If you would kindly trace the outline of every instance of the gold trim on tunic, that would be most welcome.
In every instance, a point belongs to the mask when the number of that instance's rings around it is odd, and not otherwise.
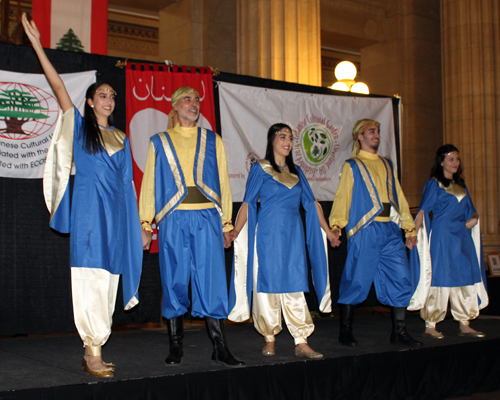
[[[175,159],[175,157],[165,132],[162,132],[158,134],[161,140],[163,147],[165,153],[172,172],[175,180],[176,186],[178,191],[155,217],[158,225],[162,223],[162,218],[175,206],[185,193],[185,189],[182,180],[182,176]]]
[[[110,157],[116,153],[124,148],[125,133],[118,129],[113,129],[101,128],[101,134],[104,148]]]
[[[214,199],[215,205],[221,217],[223,213],[221,206],[221,200],[219,195],[214,191],[203,183],[203,170],[204,162],[206,154],[207,138],[207,131],[205,128],[201,128],[200,141],[199,146],[200,146],[198,155],[196,175],[196,182],[199,188],[206,192],[208,195]]]
[[[388,162],[384,157],[380,157],[384,164],[386,168],[387,174],[387,179],[386,179],[388,187],[389,202],[396,204],[394,200],[393,183],[393,175],[391,174],[392,170]],[[396,207],[393,206],[396,210],[398,214],[400,214],[400,210]]]
[[[380,206],[376,191],[367,172],[363,163],[358,157],[352,158],[357,164],[368,191],[372,200],[374,207],[357,223],[358,224],[346,233],[348,238],[353,235],[373,217],[380,210]],[[354,181],[354,174],[353,179]]]
[[[260,160],[259,163],[265,172],[273,177],[273,179],[287,187],[291,189],[299,182],[299,178],[297,175],[290,173],[288,166],[287,166],[281,170],[281,173],[275,171],[271,164],[266,160]]]
[[[449,186],[445,187],[440,181],[436,179],[440,188],[443,188],[447,193],[456,197],[459,203],[466,196],[466,192],[465,189],[461,186],[453,182],[451,182]]]

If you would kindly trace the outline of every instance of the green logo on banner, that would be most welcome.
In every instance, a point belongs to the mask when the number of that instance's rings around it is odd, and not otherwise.
[[[309,164],[313,166],[318,166],[325,162],[331,154],[333,148],[334,142],[332,135],[324,126],[317,124],[311,124],[306,127],[303,132],[300,139],[301,140],[302,154]]]
[[[18,134],[25,135],[31,134],[21,129],[24,124],[30,121],[45,119],[49,118],[49,116],[42,113],[42,111],[47,111],[48,108],[40,106],[40,102],[34,94],[28,91],[23,91],[16,88],[11,90],[0,90],[0,120],[6,124],[5,128],[0,128],[0,133]]]

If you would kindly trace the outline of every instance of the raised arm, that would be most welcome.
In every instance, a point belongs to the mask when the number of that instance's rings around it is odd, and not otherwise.
[[[40,62],[45,75],[56,97],[63,112],[65,112],[73,106],[71,99],[62,80],[46,55],[40,41],[40,33],[38,30],[34,21],[29,22],[25,13],[22,14],[22,23],[27,36],[31,42]]]

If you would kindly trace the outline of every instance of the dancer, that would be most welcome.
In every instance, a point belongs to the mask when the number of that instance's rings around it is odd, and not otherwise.
[[[128,139],[124,133],[112,126],[116,92],[108,83],[97,82],[87,89],[84,118],[73,105],[63,82],[47,57],[40,42],[40,34],[34,21],[29,22],[24,13],[21,21],[38,57],[46,77],[58,101],[63,113],[51,142],[44,175],[44,195],[51,217],[50,227],[64,233],[70,232],[70,255],[72,294],[75,324],[85,347],[85,353],[82,362],[86,372],[99,377],[113,377],[114,364],[102,362],[101,348],[109,338],[119,279],[122,274],[125,309],[130,309],[138,303],[138,289],[142,265],[141,232],[134,186],[132,179],[132,163]],[[69,181],[73,159],[76,169],[71,207]]]
[[[174,120],[174,127],[151,138],[141,190],[139,209],[143,230],[148,237],[144,244],[147,249],[151,241],[151,223],[155,218],[159,232],[159,255],[163,294],[162,314],[167,320],[169,339],[169,353],[165,361],[168,366],[181,363],[183,355],[183,318],[190,305],[188,294],[189,284],[191,280],[192,307],[191,314],[197,317],[205,317],[206,325],[214,349],[211,360],[232,367],[244,366],[244,362],[234,357],[227,346],[224,331],[224,321],[227,317],[228,305],[224,247],[231,244],[229,232],[233,229],[231,221],[232,201],[224,147],[221,137],[212,131],[197,126],[200,109],[199,92],[185,85],[172,94],[172,111],[169,117],[169,126]]]
[[[304,231],[299,209],[301,202],[306,212],[307,241],[313,276],[321,311],[331,312],[331,298],[325,242],[321,233],[321,226],[330,241],[334,241],[334,237],[302,171],[294,165],[292,156],[293,136],[290,126],[280,123],[270,126],[267,137],[266,159],[253,165],[248,178],[244,202],[240,209],[232,236],[235,241],[235,269],[231,283],[231,302],[233,306],[229,319],[240,322],[250,318],[250,305],[253,294],[252,314],[255,328],[265,339],[266,344],[262,351],[265,356],[275,356],[275,337],[282,329],[282,313],[290,333],[294,337],[296,357],[323,358],[323,354],[313,351],[306,341],[313,331],[314,325],[303,292],[308,291],[308,275]],[[257,201],[260,197],[260,208],[257,213]]]
[[[485,286],[485,276],[484,261],[480,237],[479,219],[462,176],[462,167],[458,149],[449,143],[438,149],[431,175],[425,186],[421,203],[416,219],[416,230],[418,234],[418,245],[411,253],[410,262],[418,287],[407,309],[420,311],[421,318],[426,322],[424,336],[441,340],[445,336],[436,330],[436,324],[442,321],[445,317],[449,301],[454,320],[459,322],[458,336],[485,337],[484,333],[473,330],[469,325],[469,321],[478,317],[479,311],[488,305],[488,297]]]
[[[422,343],[413,339],[407,332],[405,321],[406,310],[412,294],[409,265],[401,233],[401,226],[406,232],[406,245],[411,249],[416,243],[416,235],[414,231],[414,223],[391,161],[377,154],[380,141],[380,123],[371,119],[363,119],[356,122],[353,129],[353,151],[350,159],[344,164],[341,177],[330,216],[330,224],[338,240],[342,228],[346,227],[348,255],[340,283],[339,304],[341,322],[339,340],[340,344],[347,346],[357,346],[357,342],[352,333],[352,325],[355,305],[365,300],[373,283],[375,287],[378,300],[383,304],[392,306],[393,329],[390,339],[391,343],[399,343],[412,347],[420,347]]]

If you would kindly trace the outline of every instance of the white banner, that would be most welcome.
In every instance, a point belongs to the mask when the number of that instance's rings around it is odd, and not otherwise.
[[[393,117],[392,98],[377,98],[324,95],[260,88],[222,82],[218,82],[219,87],[221,122],[221,131],[227,155],[233,201],[241,202],[244,197],[246,180],[252,164],[264,157],[267,141],[267,131],[271,125],[281,122],[288,124],[292,129],[294,136],[294,145],[293,156],[295,164],[299,165],[307,178],[317,199],[321,201],[332,201],[336,192],[343,163],[350,157],[353,142],[352,131],[355,122],[361,119],[370,118],[379,121],[381,125],[381,139],[379,154],[388,157],[396,164],[396,150]]]
[[[0,71],[0,177],[34,179],[43,177],[44,166],[47,152],[60,111],[58,103],[44,75],[40,74],[29,74]],[[83,115],[86,89],[95,81],[95,71],[87,71],[85,72],[60,75],[73,102]]]

